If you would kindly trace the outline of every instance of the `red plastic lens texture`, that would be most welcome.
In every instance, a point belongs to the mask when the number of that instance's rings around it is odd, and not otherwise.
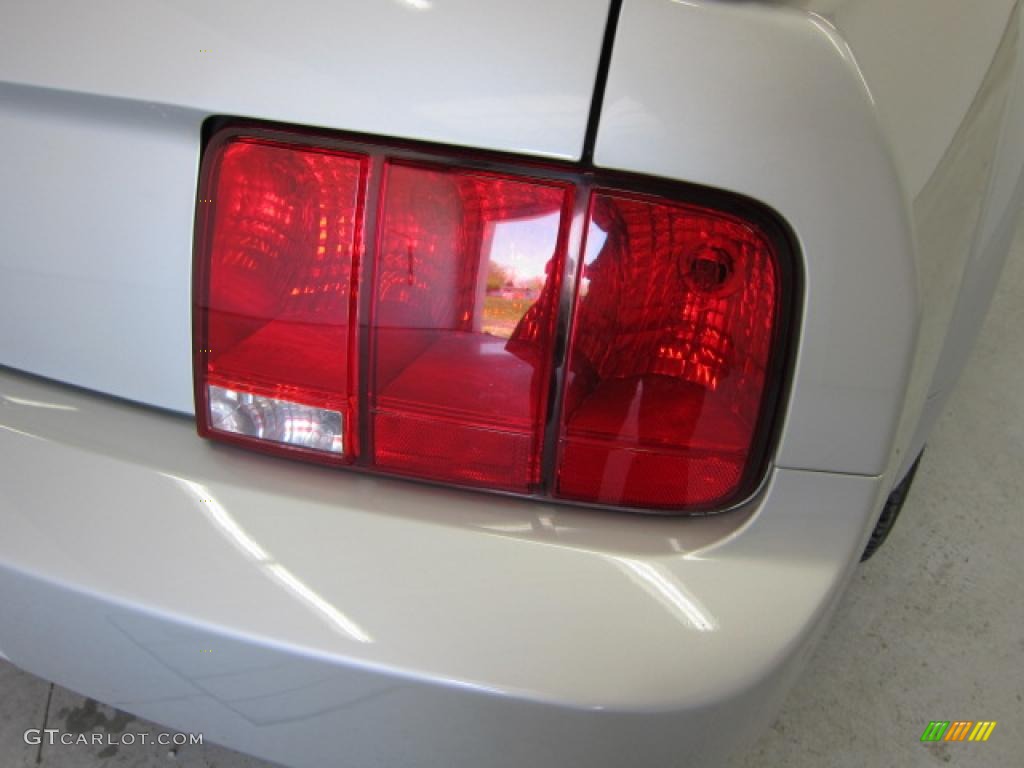
[[[353,456],[356,440],[356,360],[353,324],[367,158],[357,154],[250,139],[237,139],[222,146],[207,184],[207,198],[200,201],[201,233],[197,311],[201,326],[199,383],[200,424],[230,423],[237,439],[312,447],[310,414],[328,414],[342,430],[333,443],[343,461]],[[218,409],[226,403],[255,400],[218,423]]]
[[[195,315],[197,417],[201,434],[287,455],[435,481],[605,505],[675,511],[723,508],[750,490],[764,456],[766,418],[780,374],[783,279],[773,239],[752,219],[689,203],[591,185],[590,179],[552,171],[478,170],[425,160],[427,153],[324,140],[329,146],[272,131],[233,132],[212,141],[204,160],[197,223]],[[555,346],[560,324],[568,336],[563,361]],[[572,297],[562,284],[562,275],[576,273]],[[557,379],[559,400],[549,403]]]
[[[374,465],[392,472],[513,491],[528,491],[539,485],[542,443],[551,371],[552,346],[572,201],[572,186],[568,183],[389,162],[385,168],[376,258],[372,335],[373,364],[370,406]]]
[[[767,238],[751,225],[732,216],[699,207],[609,191],[597,191],[591,196],[584,261],[578,290],[562,412],[556,490],[557,496],[605,504],[668,509],[717,505],[735,496],[741,485],[757,427],[776,325],[778,286],[775,256]]]

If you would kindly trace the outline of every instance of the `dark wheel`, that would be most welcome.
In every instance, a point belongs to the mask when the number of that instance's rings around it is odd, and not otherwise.
[[[861,562],[870,558],[885,541],[902,509],[911,487],[919,465],[923,452],[919,455],[902,481],[893,489],[888,498],[874,530],[861,557]]]

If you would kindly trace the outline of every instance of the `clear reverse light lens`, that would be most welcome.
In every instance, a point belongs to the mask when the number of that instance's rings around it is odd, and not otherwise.
[[[339,454],[343,454],[343,418],[340,412],[269,397],[209,385],[207,389],[211,427],[219,431],[283,443],[293,446]]]

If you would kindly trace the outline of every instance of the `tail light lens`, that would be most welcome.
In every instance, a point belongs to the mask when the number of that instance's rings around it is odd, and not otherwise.
[[[311,450],[337,461],[349,461],[355,454],[356,385],[357,357],[354,353],[353,319],[367,157],[349,153],[243,138],[227,143],[213,159],[205,195],[200,198],[200,225],[206,251],[196,264],[201,281],[196,304],[197,328],[201,334],[198,400],[201,430],[209,434],[236,439],[270,450]]]
[[[711,505],[734,496],[743,477],[758,420],[773,343],[778,297],[775,262],[769,241],[744,221],[705,208],[598,190],[591,195],[585,263],[578,290],[560,432],[556,493],[563,497],[616,505],[665,508]]]
[[[195,315],[197,418],[201,435],[297,457],[440,482],[602,505],[674,511],[719,508],[749,493],[763,468],[764,448],[781,372],[786,279],[770,220],[596,183],[595,176],[552,167],[513,167],[379,145],[302,138],[281,132],[231,129],[215,136],[204,155],[197,220]]]
[[[385,164],[372,319],[373,379],[369,405],[373,427],[373,465],[405,474],[527,492],[539,484],[541,444],[550,379],[552,343],[573,191],[569,184],[453,170],[441,170],[389,162]]]

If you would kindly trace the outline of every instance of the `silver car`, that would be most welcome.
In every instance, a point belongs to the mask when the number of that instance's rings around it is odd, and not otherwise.
[[[768,725],[861,558],[879,546],[897,515],[926,439],[962,367],[992,295],[1024,196],[1024,70],[1018,2],[841,0],[519,0],[332,0],[146,3],[106,0],[71,10],[57,0],[2,1],[0,15],[0,655],[32,673],[172,728],[291,766],[714,766]]]

